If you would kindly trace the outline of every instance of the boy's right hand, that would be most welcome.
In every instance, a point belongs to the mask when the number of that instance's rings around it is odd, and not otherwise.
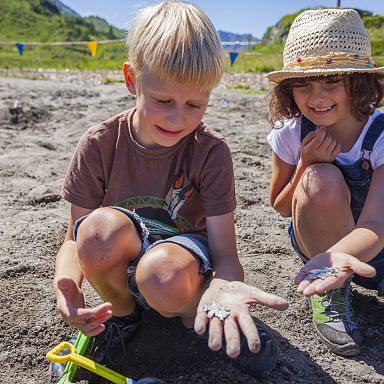
[[[332,163],[340,152],[342,147],[336,141],[331,134],[327,133],[326,128],[320,125],[317,130],[309,132],[307,136],[303,140],[301,143],[301,160],[302,164],[306,167],[314,163]]]
[[[73,279],[66,276],[58,277],[54,282],[57,302],[57,308],[63,320],[69,325],[78,329],[86,336],[95,336],[104,331],[105,327],[104,322],[112,317],[112,304],[108,302],[103,303],[96,307],[92,308],[85,308],[84,297],[81,289],[76,284]]]

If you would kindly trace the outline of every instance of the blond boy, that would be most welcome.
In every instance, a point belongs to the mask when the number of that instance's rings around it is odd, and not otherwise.
[[[89,129],[81,138],[69,167],[61,194],[71,205],[67,236],[57,256],[54,284],[58,309],[64,321],[89,336],[95,336],[92,350],[88,352],[95,360],[112,366],[123,359],[129,360],[129,356],[123,356],[122,334],[124,344],[140,324],[142,311],[151,308],[166,317],[179,316],[185,326],[203,335],[209,322],[208,346],[215,351],[221,348],[224,335],[227,356],[236,359],[241,353],[241,330],[248,344],[243,350],[254,357],[244,365],[237,359],[241,368],[254,375],[264,374],[272,368],[275,360],[275,345],[264,330],[258,330],[249,312],[249,304],[258,303],[279,309],[287,308],[286,301],[243,283],[243,270],[237,255],[234,224],[235,186],[230,152],[223,138],[201,121],[208,104],[211,91],[220,81],[224,68],[224,52],[213,25],[200,9],[188,3],[173,1],[166,1],[143,9],[136,18],[128,35],[129,62],[124,64],[125,83],[130,93],[136,96],[136,107]],[[85,277],[105,303],[93,308],[85,308],[81,285]]]

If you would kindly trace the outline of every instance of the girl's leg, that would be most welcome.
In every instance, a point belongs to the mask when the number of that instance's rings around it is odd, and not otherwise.
[[[128,216],[117,210],[110,208],[99,208],[86,217],[79,227],[76,240],[77,250],[77,255],[82,272],[92,286],[97,292],[103,300],[111,302],[113,306],[112,311],[115,316],[125,316],[131,313],[135,307],[135,302],[127,287],[127,269],[131,261],[135,259],[141,250],[142,242],[140,237],[134,224]]]
[[[171,317],[180,316],[184,325],[189,328],[193,327],[194,318],[196,313],[196,308],[203,292],[205,281],[204,276],[199,273],[200,265],[198,258],[190,251],[178,244],[166,242],[155,246],[142,257],[137,265],[136,274],[136,282],[140,292],[145,298],[149,305],[165,317]]]
[[[293,222],[296,240],[301,250],[308,258],[325,251],[354,229],[354,221],[350,206],[350,192],[340,171],[333,164],[314,164],[307,168],[294,194],[292,211],[293,215]],[[361,337],[358,327],[353,317],[350,298],[349,283],[346,283],[342,288],[322,294],[315,294],[309,299],[312,311],[312,317],[315,328],[321,339],[333,352],[343,356],[353,356],[359,353]]]
[[[331,164],[325,163],[318,163],[308,167],[303,175],[299,184],[296,189],[293,197],[292,206],[293,223],[296,240],[303,253],[309,258],[321,252],[325,251],[354,229],[355,225],[352,213],[350,207],[350,193],[342,174],[338,168]]]

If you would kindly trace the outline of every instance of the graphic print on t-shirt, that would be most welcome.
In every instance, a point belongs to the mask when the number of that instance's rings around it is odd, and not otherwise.
[[[135,211],[142,219],[146,227],[149,231],[151,235],[163,235],[170,236],[191,231],[192,227],[191,223],[184,217],[178,214],[181,208],[192,194],[195,188],[187,178],[182,168],[173,178],[173,182],[165,198],[150,196],[137,196],[131,197],[117,204],[118,205],[132,211]]]
[[[167,194],[163,207],[170,215],[172,220],[176,219],[178,212],[185,202],[194,191],[194,186],[187,180],[183,170],[181,169],[178,174],[176,174],[174,178],[172,187]]]

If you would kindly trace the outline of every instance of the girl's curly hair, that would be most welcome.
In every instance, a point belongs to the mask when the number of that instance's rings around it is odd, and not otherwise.
[[[330,79],[334,78],[336,81],[341,78],[344,82],[346,90],[351,102],[350,106],[352,115],[358,120],[362,121],[367,117],[372,114],[375,108],[383,105],[384,89],[384,75],[375,73],[354,73],[350,74],[310,77],[306,78],[296,78],[288,79],[277,85],[268,93],[269,105],[269,110],[267,118],[270,123],[275,126],[277,122],[283,122],[284,118],[290,118],[300,116],[301,112],[295,102],[292,92],[293,85],[301,82],[316,81],[324,79]]]

